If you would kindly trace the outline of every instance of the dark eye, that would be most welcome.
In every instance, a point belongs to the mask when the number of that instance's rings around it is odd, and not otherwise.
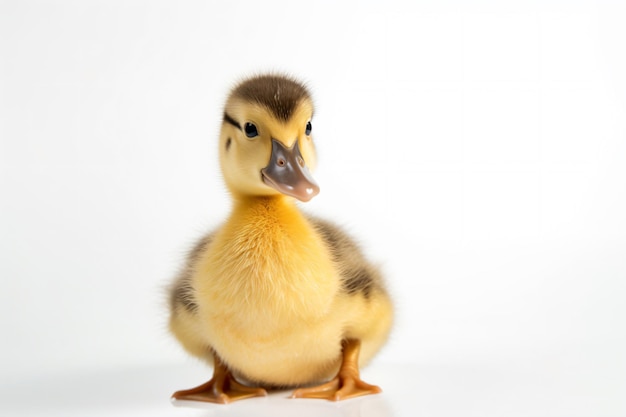
[[[309,123],[308,121],[305,129],[305,133],[307,136],[311,134],[312,126],[310,120]]]
[[[245,133],[248,138],[253,138],[259,135],[257,128],[254,124],[248,122],[244,124],[244,129]]]

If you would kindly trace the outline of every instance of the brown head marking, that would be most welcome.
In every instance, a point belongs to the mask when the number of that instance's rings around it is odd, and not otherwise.
[[[284,121],[288,121],[298,105],[302,100],[311,99],[310,93],[302,84],[288,77],[277,75],[258,75],[244,81],[235,88],[232,93],[232,98],[239,98],[248,102],[257,103],[269,110],[277,119]]]

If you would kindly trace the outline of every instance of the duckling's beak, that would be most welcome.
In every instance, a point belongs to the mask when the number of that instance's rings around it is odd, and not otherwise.
[[[272,139],[272,150],[269,164],[261,170],[263,181],[269,186],[286,195],[294,197],[304,202],[307,202],[319,193],[319,187],[316,183],[306,165],[299,149],[297,139],[292,147],[288,148],[276,139]]]

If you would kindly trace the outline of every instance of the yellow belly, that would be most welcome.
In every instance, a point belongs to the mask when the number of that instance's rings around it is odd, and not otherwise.
[[[222,321],[213,324],[217,331],[211,336],[213,348],[235,373],[247,381],[264,385],[285,386],[301,385],[316,382],[330,378],[337,372],[340,363],[341,351],[342,329],[338,323],[331,322],[302,324],[297,326],[290,326],[262,335],[257,332],[242,332],[240,327]],[[260,322],[258,327],[265,327]]]
[[[327,247],[308,222],[294,207],[275,204],[237,211],[217,234],[208,252],[199,261],[192,281],[197,294],[199,321],[208,343],[232,369],[242,374],[246,379],[278,385],[291,385],[317,381],[330,375],[337,368],[340,357],[342,330],[341,320],[328,320],[340,289],[340,277]]]

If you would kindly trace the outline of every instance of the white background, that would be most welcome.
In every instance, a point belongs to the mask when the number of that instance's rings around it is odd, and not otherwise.
[[[117,369],[127,370],[166,366],[202,366],[190,360],[166,330],[167,312],[164,290],[196,237],[223,221],[230,206],[217,165],[216,143],[223,101],[230,87],[244,75],[269,70],[286,71],[309,83],[318,107],[313,124],[319,155],[318,180],[322,193],[302,208],[345,225],[386,273],[397,307],[397,322],[392,338],[373,366],[408,364],[424,374],[457,376],[471,368],[457,394],[473,386],[479,399],[483,370],[494,369],[504,387],[524,372],[528,381],[569,382],[574,389],[560,394],[574,402],[586,397],[588,409],[551,402],[550,393],[524,416],[578,412],[589,416],[602,404],[605,416],[626,413],[622,395],[626,390],[626,91],[626,7],[618,1],[477,2],[431,1],[409,3],[245,1],[0,1],[0,10],[0,381],[4,384]],[[524,391],[511,388],[512,397],[523,403]],[[455,415],[472,414],[471,404],[455,411]]]

